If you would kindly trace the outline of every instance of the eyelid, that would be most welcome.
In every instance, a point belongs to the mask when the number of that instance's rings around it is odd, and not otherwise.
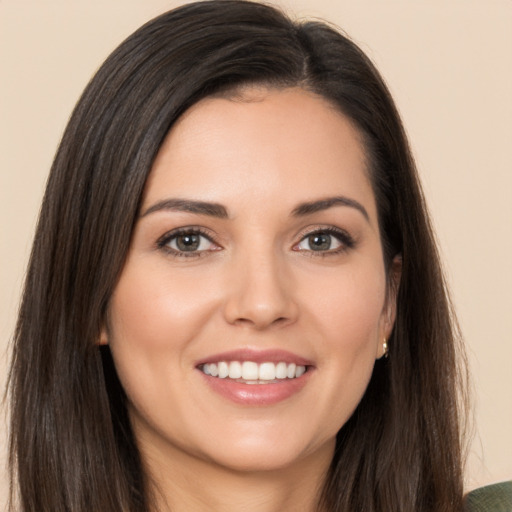
[[[160,236],[156,242],[157,249],[162,250],[173,256],[180,257],[198,257],[203,256],[211,252],[215,252],[223,248],[222,247],[211,232],[204,227],[191,225],[193,226],[185,226],[173,229]],[[196,234],[205,238],[215,245],[217,249],[207,250],[191,251],[189,252],[176,250],[168,246],[170,241],[179,236],[185,234]]]
[[[209,230],[201,226],[190,225],[192,226],[184,226],[172,229],[160,236],[156,242],[156,248],[176,257],[198,257],[205,256],[212,252],[216,252],[224,248],[218,241],[216,236]],[[295,236],[298,241],[293,244],[292,249],[298,252],[302,252],[310,254],[314,256],[325,256],[339,254],[353,248],[357,244],[354,238],[347,230],[331,225],[317,225],[304,228]],[[187,252],[177,250],[168,246],[169,242],[173,239],[183,234],[197,234],[205,238],[215,245],[215,249],[200,250]],[[338,248],[321,251],[316,251],[296,248],[306,238],[317,233],[322,233],[330,235],[337,239],[341,245]]]
[[[303,252],[312,253],[317,256],[325,256],[344,252],[355,247],[356,241],[352,235],[347,230],[331,225],[318,225],[314,226],[309,226],[300,231],[297,236],[298,240],[293,246],[293,249],[299,252]],[[338,239],[341,244],[341,247],[324,251],[302,250],[299,251],[295,249],[303,240],[309,236],[316,234],[317,233],[323,233],[331,235]]]

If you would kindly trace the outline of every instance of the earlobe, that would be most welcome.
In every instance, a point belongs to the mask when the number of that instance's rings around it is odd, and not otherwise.
[[[101,346],[104,345],[108,345],[108,339],[107,330],[105,326],[102,326],[99,337],[97,341],[97,345]]]
[[[388,278],[388,286],[385,307],[383,313],[383,317],[381,339],[382,340],[377,349],[377,359],[389,356],[389,349],[388,340],[390,337],[394,327],[397,310],[397,301],[402,271],[402,259],[401,255],[396,255],[393,260],[390,266]]]
[[[389,357],[389,347],[387,342],[387,338],[383,337],[384,338],[381,338],[379,344],[378,342],[377,349],[375,359],[378,360]]]
[[[379,355],[377,359],[386,358],[388,358],[389,354],[389,349],[386,338],[383,338],[382,345],[381,350],[382,348],[382,353]]]

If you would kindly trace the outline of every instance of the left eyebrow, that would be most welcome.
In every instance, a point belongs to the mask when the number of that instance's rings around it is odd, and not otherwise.
[[[158,202],[150,207],[140,215],[144,217],[154,212],[165,210],[172,211],[180,211],[221,218],[228,218],[228,214],[226,208],[220,204],[186,199],[178,199],[170,198]]]
[[[336,196],[322,199],[316,201],[301,203],[292,211],[292,216],[300,217],[328,209],[337,206],[344,206],[353,208],[360,212],[369,223],[370,218],[367,211],[362,204],[355,200],[344,196]]]

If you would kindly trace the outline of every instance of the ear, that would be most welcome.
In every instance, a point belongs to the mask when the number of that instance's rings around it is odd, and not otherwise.
[[[101,329],[99,337],[97,341],[97,345],[99,346],[104,345],[108,345],[108,335],[106,325],[104,324]]]
[[[388,270],[386,300],[382,313],[379,336],[379,342],[377,346],[377,360],[387,354],[388,341],[392,333],[396,317],[398,292],[402,273],[402,259],[401,255],[395,255]]]

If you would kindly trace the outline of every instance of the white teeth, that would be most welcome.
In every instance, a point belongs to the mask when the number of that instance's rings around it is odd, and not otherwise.
[[[248,361],[244,361],[242,364],[242,379],[245,380],[258,380],[258,364],[254,362]]]
[[[216,364],[210,364],[209,367],[209,374],[212,376],[216,377],[218,374],[218,369]]]
[[[283,379],[287,378],[287,367],[286,363],[282,362],[281,362],[276,365],[275,376],[278,379]]]
[[[238,379],[242,377],[242,366],[240,362],[236,361],[233,361],[229,363],[229,378],[232,379]]]
[[[255,384],[272,381],[279,379],[291,379],[301,377],[306,371],[306,366],[300,365],[293,363],[288,364],[284,362],[275,363],[269,362],[265,362],[260,364],[250,361],[241,362],[237,361],[225,362],[227,361],[221,361],[217,363],[206,363],[199,368],[207,375],[220,378],[228,378],[236,380],[242,379],[247,384]]]
[[[259,380],[274,380],[276,377],[276,365],[273,363],[262,363],[259,367],[258,376]]]
[[[296,369],[295,373],[295,377],[297,378],[304,374],[306,370],[305,366],[297,366]]]
[[[229,367],[227,363],[223,361],[218,363],[218,377],[220,378],[224,378],[228,377],[229,373]]]

